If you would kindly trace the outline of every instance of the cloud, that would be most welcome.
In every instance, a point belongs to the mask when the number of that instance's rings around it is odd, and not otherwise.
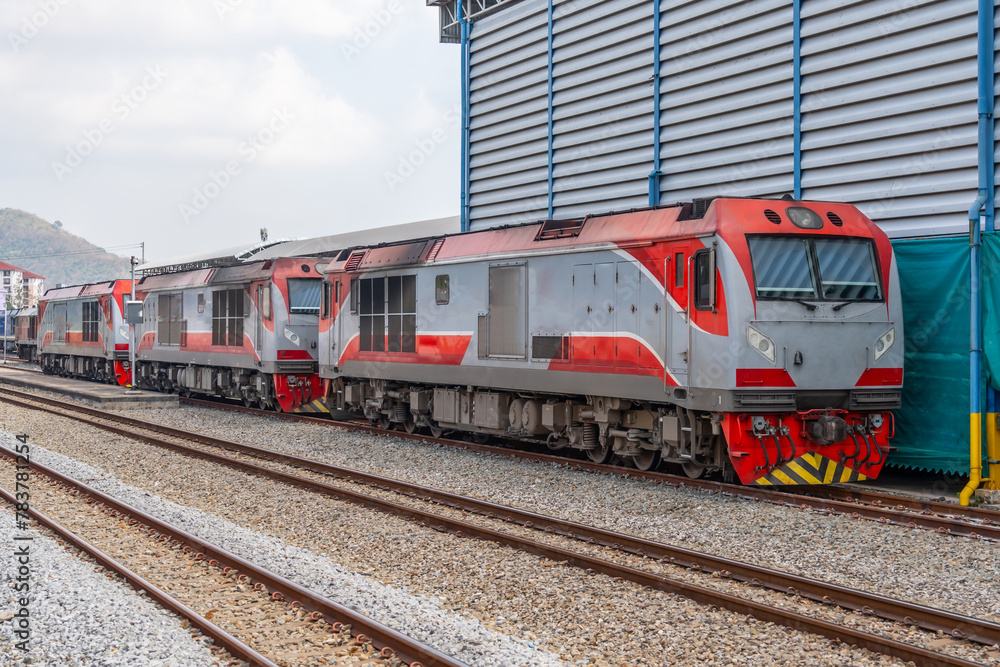
[[[178,212],[179,204],[194,204],[197,192],[211,193],[229,163],[238,161],[239,172],[192,221],[199,245],[225,246],[264,225],[285,236],[305,236],[451,214],[457,207],[459,134],[450,115],[458,96],[457,48],[437,44],[436,10],[408,0],[303,0],[286,4],[268,0],[220,0],[233,10],[219,14],[213,0],[2,0],[0,14],[0,84],[8,94],[0,97],[0,147],[7,159],[0,166],[0,205],[32,210],[103,246],[144,239],[149,257],[185,254],[193,241]],[[387,191],[383,174],[429,141],[436,142],[404,189]],[[7,40],[10,33],[25,41],[15,51]],[[243,150],[257,140],[261,150]],[[68,165],[57,176],[53,164]]]

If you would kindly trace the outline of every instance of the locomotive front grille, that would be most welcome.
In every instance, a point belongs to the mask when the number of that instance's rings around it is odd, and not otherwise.
[[[283,362],[276,362],[277,372],[284,373],[293,373],[297,372],[302,373],[312,373],[316,372],[316,362],[312,361],[285,361]]]
[[[901,408],[901,392],[897,390],[889,391],[856,391],[851,391],[850,404],[852,410],[895,409]]]
[[[794,409],[796,405],[796,397],[794,392],[770,392],[764,393],[736,392],[734,396],[735,407],[740,408]]]

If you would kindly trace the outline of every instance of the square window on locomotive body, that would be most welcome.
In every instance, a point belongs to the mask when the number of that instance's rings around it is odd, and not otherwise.
[[[435,301],[437,305],[447,305],[450,301],[450,278],[448,274],[442,274],[435,277]]]

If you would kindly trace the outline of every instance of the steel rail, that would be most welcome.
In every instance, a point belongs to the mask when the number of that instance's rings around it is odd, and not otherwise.
[[[373,646],[392,653],[412,667],[467,667],[465,664],[344,606],[332,601],[281,576],[258,566],[243,558],[179,528],[171,525],[83,483],[35,461],[28,461],[31,469],[64,485],[74,488],[98,502],[120,513],[132,517],[129,522],[162,541],[170,540],[172,545],[181,545],[202,555],[205,560],[216,560],[219,568],[229,568],[266,587],[274,599],[297,601],[307,611],[318,612],[328,619],[337,619],[352,626],[352,630],[370,640]],[[0,455],[12,460],[18,455],[0,444]]]
[[[278,665],[142,577],[36,509],[28,508],[27,514],[61,539],[87,554],[105,569],[115,573],[127,581],[130,586],[138,592],[144,592],[161,606],[186,619],[204,635],[211,638],[217,646],[227,651],[236,658],[246,661],[253,667],[278,667]],[[0,487],[0,498],[15,507],[19,502],[7,491]],[[9,459],[9,455],[5,452],[2,458]]]
[[[658,558],[695,569],[711,570],[738,579],[831,604],[840,599],[844,606],[892,620],[949,633],[955,637],[993,645],[1000,636],[1000,626],[982,620],[878,596],[726,559],[713,557],[691,551],[480,501],[479,507],[499,519],[510,519],[527,527],[545,529],[641,555]],[[776,620],[773,616],[778,610],[747,600],[540,543],[355,492],[185,446],[95,423],[94,425],[198,458],[211,460],[233,468],[257,474],[411,520],[443,532],[492,541],[543,557],[630,580],[662,590],[679,594],[706,604],[711,604],[801,630],[803,618],[821,624],[808,632],[836,639],[825,626],[842,627],[791,613],[795,619]],[[474,500],[354,471],[346,471],[377,485],[398,484],[414,495],[436,494],[440,502],[448,503],[460,498],[474,508]],[[181,431],[187,435],[219,442],[214,445],[248,453],[258,448]],[[288,457],[327,474],[335,474],[336,467],[297,457]],[[926,655],[887,653],[922,664],[937,653],[926,651]],[[733,600],[712,601],[712,596],[717,594]],[[901,651],[899,647],[889,646],[886,651],[874,649],[878,652]],[[269,450],[261,450],[269,456],[285,457]],[[852,637],[850,643],[864,641],[864,637]],[[89,419],[75,418],[88,423]]]
[[[972,519],[979,519],[981,523],[969,523],[950,516],[912,512],[905,508],[899,509],[799,494],[786,491],[739,485],[595,463],[546,454],[386,430],[376,427],[288,413],[280,413],[197,399],[181,399],[186,404],[250,413],[275,418],[318,424],[397,438],[440,444],[454,448],[553,464],[573,469],[648,481],[672,486],[693,488],[731,496],[763,501],[782,506],[818,510],[830,514],[842,514],[858,519],[876,521],[882,524],[913,528],[921,528],[953,536],[1000,541],[1000,523],[992,522],[993,511],[966,508],[962,516]],[[72,407],[76,411],[121,423],[133,421],[122,415],[4,387],[0,387],[1,392],[52,405]],[[170,434],[170,427],[144,423],[144,428]]]
[[[1000,624],[874,594],[734,560],[488,502],[377,475],[271,450],[155,424],[134,423],[135,426],[210,446],[408,495],[427,501],[540,530],[590,542],[602,546],[700,571],[723,573],[726,577],[820,602],[865,613],[988,645],[1000,644]],[[157,439],[148,439],[132,431],[110,427],[113,432],[163,446]],[[341,499],[367,504],[371,496],[347,492]],[[206,452],[184,448],[180,453],[203,457]],[[232,459],[212,457],[215,461],[228,465]],[[291,484],[300,478],[290,476],[284,480]],[[96,426],[104,428],[109,426],[86,420]],[[429,515],[422,520],[432,520],[436,515]],[[326,493],[325,486],[314,489]]]
[[[995,524],[1000,525],[1000,511],[983,508],[974,508],[953,503],[925,499],[909,496],[903,496],[856,487],[832,486],[824,486],[813,489],[806,487],[791,495],[805,495],[828,498],[851,503],[867,503],[903,511],[922,513],[931,513],[944,516],[952,516],[972,521],[979,521],[986,525]]]
[[[1000,511],[967,507],[956,504],[898,496],[855,488],[848,489],[834,486],[802,487],[794,491],[746,486],[603,464],[540,453],[386,430],[376,427],[299,414],[271,412],[233,404],[196,399],[180,399],[184,404],[248,413],[301,422],[319,424],[413,440],[431,442],[469,450],[556,464],[580,470],[640,479],[673,486],[684,486],[755,499],[787,506],[804,507],[830,512],[837,512],[892,525],[923,528],[955,536],[1000,541]],[[872,503],[871,507],[859,504],[858,499]]]

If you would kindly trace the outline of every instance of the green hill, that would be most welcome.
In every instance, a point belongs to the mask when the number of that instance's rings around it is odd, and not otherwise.
[[[130,268],[128,259],[109,253],[85,240],[54,225],[34,215],[17,209],[3,208],[0,212],[0,259],[14,265],[45,277],[45,289],[60,284],[81,284],[128,277]]]

